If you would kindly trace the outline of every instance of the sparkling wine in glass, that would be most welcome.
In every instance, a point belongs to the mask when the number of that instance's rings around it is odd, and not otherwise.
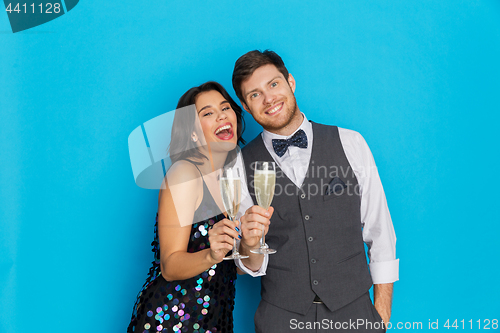
[[[235,221],[235,217],[238,212],[241,201],[241,183],[242,171],[238,168],[224,167],[221,174],[220,181],[220,187],[223,204],[227,212],[228,216],[231,221]],[[236,245],[236,239],[233,239],[233,247],[232,254],[228,256],[224,257],[224,260],[241,259],[248,258],[248,256],[241,255],[238,251]]]
[[[255,166],[254,175],[254,186],[256,199],[259,206],[267,210],[270,206],[274,195],[276,178],[275,163],[273,162],[262,162],[258,161]],[[272,254],[276,253],[276,250],[269,248],[265,241],[265,234],[263,229],[259,248],[250,250],[252,253],[267,254]]]

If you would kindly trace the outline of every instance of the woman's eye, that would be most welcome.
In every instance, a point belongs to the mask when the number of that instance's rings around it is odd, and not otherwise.
[[[228,106],[227,106],[223,108],[222,111],[226,111],[232,109]]]
[[[255,98],[258,97],[258,93],[255,93],[251,95],[251,98]]]
[[[212,114],[212,112],[208,112],[204,114],[203,117],[207,116]]]

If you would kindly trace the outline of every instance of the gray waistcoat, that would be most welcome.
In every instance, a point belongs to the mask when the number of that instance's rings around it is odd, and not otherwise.
[[[312,123],[314,135],[311,159],[307,175],[301,188],[297,188],[277,165],[276,190],[272,205],[275,209],[266,241],[270,247],[276,249],[277,253],[269,256],[269,262],[266,274],[261,280],[262,288],[261,292],[263,300],[289,311],[305,315],[317,294],[331,311],[341,308],[368,291],[372,284],[367,264],[362,237],[360,214],[360,198],[357,180],[343,150],[339,136],[337,127]],[[253,183],[253,161],[273,161],[262,140],[260,134],[242,150],[245,164],[250,193],[256,205]]]

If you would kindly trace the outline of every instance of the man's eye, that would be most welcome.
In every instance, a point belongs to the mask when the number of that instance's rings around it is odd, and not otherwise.
[[[273,82],[271,85],[271,87],[275,87],[279,84],[277,82]]]
[[[258,93],[255,93],[251,95],[251,98],[255,98],[258,97]]]

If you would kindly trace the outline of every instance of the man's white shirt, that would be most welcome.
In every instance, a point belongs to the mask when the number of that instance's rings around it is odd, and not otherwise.
[[[390,283],[399,280],[399,259],[396,259],[396,238],[383,187],[371,152],[363,137],[357,132],[348,129],[338,128],[342,147],[357,179],[361,196],[361,219],[363,240],[368,248],[369,266],[372,279],[374,284]],[[303,114],[304,119],[300,127],[289,136],[282,136],[264,130],[261,135],[266,148],[276,163],[291,181],[300,188],[305,179],[310,164],[314,136],[311,124]],[[308,142],[307,148],[301,148],[294,146],[290,146],[281,158],[274,151],[272,144],[272,139],[288,139],[301,129],[306,133]],[[244,214],[247,209],[254,205],[246,185],[246,179],[242,179],[242,201],[238,215],[238,219]],[[254,272],[245,267],[240,260],[235,260],[236,265],[244,272],[254,277],[265,275],[267,267],[269,256],[265,255],[263,263],[259,270]],[[240,155],[237,164],[244,165]]]

